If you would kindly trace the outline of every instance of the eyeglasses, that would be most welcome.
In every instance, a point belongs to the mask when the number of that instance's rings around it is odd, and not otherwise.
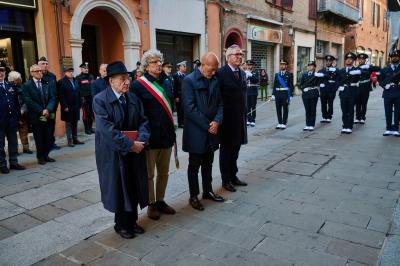
[[[234,53],[236,54],[231,54],[231,55],[239,57],[241,56],[245,56],[244,55],[243,53]]]
[[[152,60],[154,61],[149,61],[149,64],[158,64],[158,63],[162,64],[164,62],[160,60]]]
[[[32,70],[31,72],[35,73],[40,72],[42,72],[42,70]]]

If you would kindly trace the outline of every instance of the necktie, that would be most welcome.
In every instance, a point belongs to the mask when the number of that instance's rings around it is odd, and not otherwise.
[[[0,83],[0,88],[6,90],[3,83]]]
[[[236,80],[239,80],[239,72],[240,71],[236,70],[232,73],[234,73],[234,76]]]
[[[124,95],[121,95],[119,98],[119,100],[124,110],[125,111],[126,111],[127,105],[126,104],[126,100]]]
[[[39,90],[41,97],[41,99],[44,106],[45,103],[44,94],[41,82],[39,81],[37,81],[37,87]]]

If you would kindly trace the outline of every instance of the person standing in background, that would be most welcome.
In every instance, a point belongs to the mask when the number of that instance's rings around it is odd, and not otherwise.
[[[80,69],[81,73],[76,77],[80,91],[80,94],[83,99],[82,102],[82,106],[83,116],[82,118],[86,134],[90,135],[94,133],[93,126],[92,128],[93,122],[93,118],[92,101],[91,84],[94,80],[94,78],[89,72],[89,67],[87,62],[80,64]]]
[[[260,87],[261,101],[265,100],[263,99],[267,100],[268,96],[268,92],[269,78],[267,73],[265,69],[261,69],[260,74]],[[264,97],[265,94],[265,99]]]
[[[173,81],[174,96],[176,109],[178,121],[178,126],[179,128],[183,128],[184,118],[184,113],[183,108],[181,102],[181,98],[182,82],[186,74],[186,61],[183,61],[177,64],[177,70],[178,70],[173,76],[174,83]]]

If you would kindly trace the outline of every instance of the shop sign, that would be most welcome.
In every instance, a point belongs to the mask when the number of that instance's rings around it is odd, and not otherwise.
[[[16,7],[27,8],[36,9],[37,7],[36,0],[0,0],[0,5],[6,5]]]
[[[282,43],[282,31],[280,30],[276,30],[258,26],[251,26],[249,27],[248,36],[249,34],[248,39],[260,41],[276,43]]]

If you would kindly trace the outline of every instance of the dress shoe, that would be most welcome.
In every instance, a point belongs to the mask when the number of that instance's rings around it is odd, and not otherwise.
[[[223,202],[226,200],[223,197],[211,191],[212,192],[209,192],[203,193],[202,198],[205,199],[211,200],[217,202]]]
[[[52,158],[47,156],[48,157],[46,157],[43,159],[47,162],[56,162],[56,160]]]
[[[150,219],[154,220],[158,220],[160,218],[160,214],[155,204],[153,203],[154,204],[149,204],[147,211],[147,214]]]
[[[91,130],[90,128],[91,133],[94,134],[95,132],[96,131],[92,128]]]
[[[116,224],[114,227],[115,232],[119,234],[122,238],[127,239],[131,239],[135,237],[135,235],[133,231],[125,229],[119,228]]]
[[[85,132],[87,135],[91,135],[92,133],[92,131],[90,130],[85,130]]]
[[[84,142],[77,140],[79,139],[74,139],[73,142],[74,145],[80,145],[84,144]]]
[[[62,148],[54,143],[51,148],[51,150],[59,150]]]
[[[136,223],[135,223],[133,227],[133,232],[136,234],[144,234],[145,232],[144,228],[139,225]]]
[[[232,183],[230,182],[224,182],[222,185],[222,187],[228,191],[232,192],[236,192],[236,190]]]
[[[47,164],[46,163],[46,160],[43,158],[38,158],[38,164],[43,165]]]
[[[10,169],[19,170],[23,170],[27,169],[23,166],[17,163],[18,164],[10,164]]]
[[[72,141],[68,141],[68,146],[70,147],[74,147],[75,146]]]
[[[0,168],[1,173],[4,174],[8,174],[10,172],[7,166],[4,166]]]
[[[29,154],[33,154],[33,152],[32,151],[28,149],[24,149],[23,152],[24,153]]]
[[[158,201],[155,203],[157,208],[159,212],[166,214],[168,214],[172,215],[176,213],[176,211],[171,207],[167,204],[166,203],[165,201]]]
[[[202,204],[200,202],[197,197],[191,197],[189,200],[189,204],[195,209],[202,211],[204,210],[204,208]]]
[[[247,183],[246,183],[242,181],[237,177],[233,177],[231,183],[235,186],[247,186]]]

